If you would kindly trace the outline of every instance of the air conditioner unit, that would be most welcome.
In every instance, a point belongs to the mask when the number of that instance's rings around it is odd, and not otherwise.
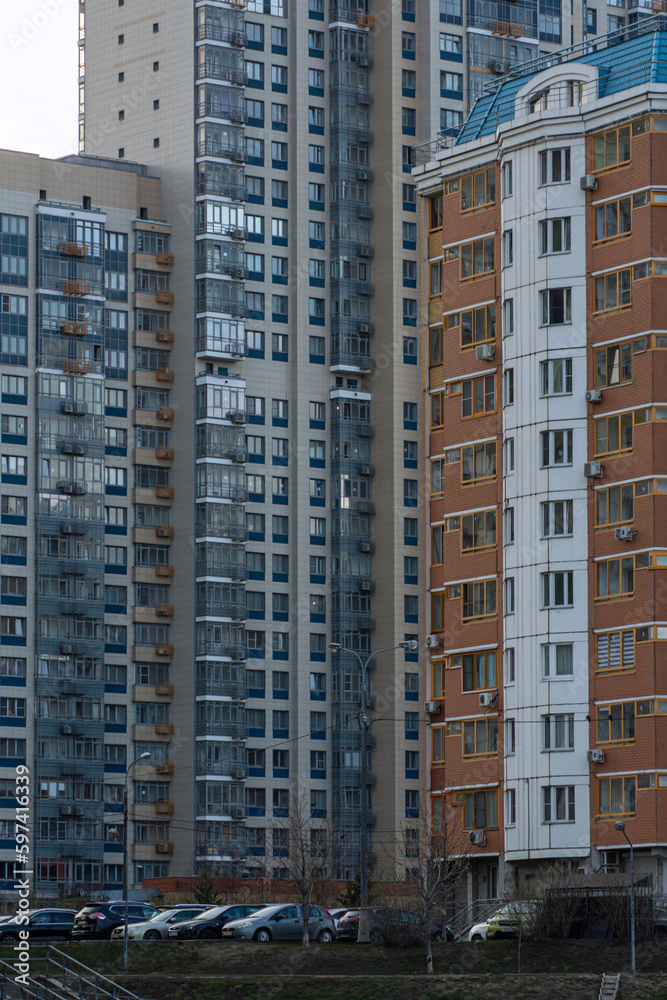
[[[231,419],[232,423],[240,425],[245,424],[246,420],[246,414],[242,411],[233,411]]]
[[[580,189],[583,191],[593,191],[597,189],[598,183],[597,178],[592,174],[581,176],[580,181]]]
[[[584,475],[587,477],[602,478],[604,470],[602,464],[598,461],[594,461],[584,464]]]
[[[632,541],[635,533],[631,527],[628,526],[616,527],[614,533],[615,540],[620,541]]]
[[[62,644],[60,647],[60,653],[63,655],[72,655],[73,651],[73,646],[70,644]]]
[[[84,811],[82,807],[76,807],[74,811],[74,813],[77,817],[81,817],[84,815]]]
[[[231,807],[231,816],[236,819],[240,819],[245,817],[245,809],[242,807]]]
[[[602,402],[602,393],[600,389],[596,389],[586,391],[585,396],[586,401],[591,403]]]
[[[374,549],[373,542],[369,541],[360,541],[358,544],[358,551],[361,553],[372,553]]]
[[[487,840],[486,835],[482,829],[474,829],[469,832],[469,843],[473,846],[484,846]]]
[[[424,703],[424,709],[425,713],[431,715],[439,713],[440,709],[440,703],[437,701],[428,701]]]
[[[63,816],[71,816],[73,812],[73,810],[71,806],[62,806],[60,809],[60,815]]]
[[[359,468],[359,474],[368,476],[373,475],[374,469],[371,464],[362,464]]]
[[[172,849],[171,841],[158,841],[155,846],[156,853],[163,853],[161,854],[171,853]]]
[[[489,70],[493,73],[500,74],[504,74],[505,70],[505,66],[503,62],[497,61],[489,61],[488,66]]]
[[[246,270],[244,266],[234,266],[232,269],[232,276],[236,278],[245,278],[246,274]]]
[[[360,591],[367,591],[372,592],[374,589],[374,582],[371,580],[362,580],[360,584]]]
[[[231,239],[240,240],[245,240],[245,229],[235,228],[230,231]]]
[[[369,323],[360,323],[358,327],[358,333],[371,333],[371,328]]]
[[[85,446],[82,444],[73,444],[73,453],[76,455],[85,455]]]
[[[75,414],[75,404],[70,402],[62,402],[61,405],[61,412],[65,414]]]
[[[77,415],[85,415],[87,412],[87,403],[74,403],[74,413]]]
[[[357,172],[357,179],[361,181],[366,181],[370,180],[370,175],[369,171],[360,168]]]
[[[63,454],[74,454],[74,445],[70,442],[61,442],[59,451]]]
[[[604,751],[600,749],[593,749],[587,751],[587,758],[589,762],[594,763],[604,763]]]
[[[483,692],[479,694],[479,703],[480,707],[492,707],[497,697],[497,692]]]
[[[73,529],[73,525],[69,524],[62,524],[61,527],[61,533],[64,534],[72,534],[74,533]]]
[[[484,344],[476,346],[476,357],[478,361],[488,361],[493,360],[495,353],[495,346],[488,344]]]
[[[71,735],[72,733],[72,726],[70,725],[63,725],[61,728],[61,734],[64,735]]]
[[[442,637],[437,634],[429,634],[426,638],[425,642],[426,648],[430,649],[437,648],[441,648],[443,643]]]

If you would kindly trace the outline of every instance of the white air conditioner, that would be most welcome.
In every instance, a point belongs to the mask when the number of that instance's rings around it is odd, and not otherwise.
[[[489,61],[488,66],[489,70],[493,73],[500,74],[504,74],[505,70],[505,66],[503,62],[497,61]]]
[[[478,361],[488,361],[493,360],[495,352],[495,346],[488,344],[484,344],[476,346],[476,357]]]
[[[437,634],[431,634],[426,637],[425,644],[427,648],[431,649],[436,648],[442,648],[442,637]]]
[[[374,470],[372,464],[362,464],[359,468],[359,474],[362,475],[369,476],[373,474]]]
[[[231,419],[233,424],[244,424],[246,420],[246,414],[242,411],[233,411]]]
[[[593,749],[587,751],[587,758],[589,762],[594,763],[604,763],[604,751],[600,749]]]
[[[440,703],[437,701],[428,701],[424,703],[424,709],[425,713],[431,715],[438,714],[440,710]]]
[[[599,478],[603,476],[604,470],[602,464],[598,461],[593,461],[584,464],[584,475],[587,477],[592,477]]]
[[[479,703],[480,707],[491,707],[494,703],[497,697],[497,692],[483,692],[479,694]]]
[[[616,527],[614,533],[615,540],[620,541],[632,541],[635,533],[631,527],[627,526]]]
[[[598,185],[597,178],[592,174],[581,176],[580,181],[580,189],[583,191],[592,191],[596,190]]]
[[[73,444],[73,453],[76,455],[85,455],[85,446],[82,444]]]
[[[70,725],[63,725],[61,728],[61,734],[64,735],[71,735],[72,733],[72,726]]]
[[[370,324],[366,323],[360,323],[358,327],[359,334],[360,333],[370,333]]]
[[[72,414],[76,411],[73,403],[65,402],[61,404],[61,412],[65,414]]]
[[[245,808],[236,806],[231,808],[231,814],[232,818],[240,819],[245,817]]]
[[[71,816],[73,812],[73,810],[71,806],[63,806],[60,808],[60,812],[61,816]]]
[[[76,807],[74,810],[74,814],[78,817],[82,817],[84,815],[84,811],[82,807]]]
[[[362,580],[360,584],[360,591],[368,591],[372,592],[374,589],[374,582],[371,580]]]
[[[73,534],[73,525],[69,524],[62,524],[61,527],[61,533],[64,534]]]
[[[602,402],[602,393],[600,389],[596,389],[586,391],[585,397],[587,402],[593,403]]]
[[[357,179],[361,181],[367,181],[370,179],[369,170],[359,169],[357,172]]]
[[[473,846],[484,846],[486,843],[487,837],[482,829],[474,829],[469,832],[469,843]]]

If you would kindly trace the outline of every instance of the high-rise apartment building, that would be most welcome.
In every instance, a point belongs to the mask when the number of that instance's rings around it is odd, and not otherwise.
[[[169,226],[160,221],[160,181],[139,165],[73,157],[58,162],[6,151],[0,152],[0,334],[1,398],[0,575],[1,795],[0,888],[11,890],[15,882],[16,765],[27,763],[30,769],[33,887],[38,894],[79,886],[121,888],[122,834],[113,842],[109,830],[122,825],[123,798],[130,753],[151,755],[134,773],[135,822],[133,856],[152,875],[169,845],[163,822],[169,807],[168,761],[171,689],[169,682],[169,581],[154,579],[168,565],[170,472],[169,420],[161,419],[157,400],[173,376],[167,347],[154,334],[137,331],[129,344],[128,289],[135,288],[137,315],[169,287]]]
[[[459,816],[474,856],[468,892],[472,898],[496,896],[506,874],[528,878],[540,863],[566,858],[574,867],[615,869],[629,860],[627,837],[635,846],[635,867],[662,891],[667,839],[664,796],[667,785],[667,694],[660,664],[664,622],[664,577],[662,421],[664,417],[664,222],[667,101],[662,73],[667,36],[664,18],[658,17],[601,40],[597,51],[582,47],[554,65],[546,59],[508,77],[478,102],[457,139],[415,174],[423,201],[425,469],[430,491],[425,548],[428,588],[424,617],[431,636],[428,794],[436,816]]]

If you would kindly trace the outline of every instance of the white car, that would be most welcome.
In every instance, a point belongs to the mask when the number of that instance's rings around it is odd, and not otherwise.
[[[487,922],[482,922],[474,925],[470,930],[468,936],[468,940],[476,942],[486,940],[487,938]]]
[[[161,911],[149,920],[128,925],[128,942],[134,940],[162,940],[168,938],[169,927],[173,924],[187,920],[193,919],[209,908],[202,904],[194,904],[190,908],[169,909]],[[124,925],[116,927],[112,932],[110,939],[116,941],[124,939]]]

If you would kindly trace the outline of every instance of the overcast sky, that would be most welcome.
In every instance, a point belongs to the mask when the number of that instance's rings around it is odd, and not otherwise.
[[[0,0],[0,92],[4,96],[0,106],[0,147],[35,153],[54,158],[77,151],[78,79],[77,37],[78,33],[78,0]]]

